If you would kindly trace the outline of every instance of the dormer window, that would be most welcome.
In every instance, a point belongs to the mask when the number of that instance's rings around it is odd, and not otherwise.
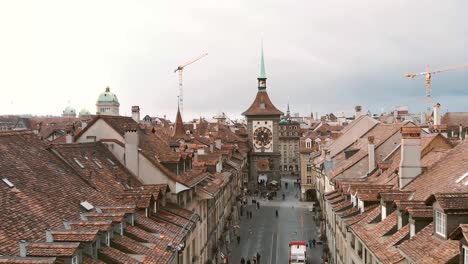
[[[443,213],[439,211],[435,211],[436,229],[436,233],[441,236],[446,237],[446,215]]]

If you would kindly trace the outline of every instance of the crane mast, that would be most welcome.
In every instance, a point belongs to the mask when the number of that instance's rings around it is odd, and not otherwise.
[[[181,115],[183,115],[183,71],[185,67],[199,60],[208,55],[208,53],[203,53],[203,54],[192,60],[183,64],[178,66],[174,71],[179,73],[179,92],[178,99],[179,107]]]
[[[425,77],[426,90],[425,101],[426,106],[425,121],[427,123],[429,123],[432,109],[433,105],[432,98],[432,89],[431,85],[432,75],[439,73],[456,70],[468,68],[468,65],[465,65],[455,66],[443,69],[432,71],[430,69],[429,65],[426,65],[426,71],[424,72],[414,74],[414,73],[405,74],[405,77],[412,78],[413,78],[424,75]]]

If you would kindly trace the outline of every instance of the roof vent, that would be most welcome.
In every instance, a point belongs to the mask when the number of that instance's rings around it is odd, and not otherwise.
[[[103,169],[103,167],[100,162],[96,159],[93,160],[96,165],[101,169]]]
[[[461,177],[456,180],[456,183],[460,183],[462,181],[468,176],[468,172],[466,172],[466,173],[461,176]]]
[[[2,180],[7,186],[11,188],[15,187],[14,184],[10,182],[7,178],[3,178]]]
[[[77,158],[74,158],[74,162],[81,168],[84,169],[85,168],[83,164],[80,162],[79,161]]]
[[[94,210],[94,206],[90,203],[86,201],[82,202],[80,202],[80,205],[88,211],[92,210],[93,208]]]
[[[111,165],[115,166],[116,164],[109,158],[107,158],[107,160]]]

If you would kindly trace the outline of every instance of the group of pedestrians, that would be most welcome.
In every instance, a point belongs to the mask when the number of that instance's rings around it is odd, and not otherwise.
[[[260,259],[261,257],[259,253],[257,251],[256,255],[254,255],[251,259],[249,258],[248,257],[246,261],[243,256],[242,259],[241,257],[240,264],[258,264],[260,263]]]

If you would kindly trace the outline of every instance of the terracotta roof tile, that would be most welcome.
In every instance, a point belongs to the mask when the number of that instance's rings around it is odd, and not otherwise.
[[[79,243],[65,242],[52,242],[54,243],[44,242],[41,243],[37,242],[26,242],[26,255],[36,257],[70,257],[74,255],[80,244]]]
[[[28,257],[8,256],[0,256],[0,263],[17,264],[53,264],[56,262],[56,258],[36,257]]]
[[[462,143],[450,150],[449,150],[445,157],[441,159],[431,167],[431,169],[425,171],[403,189],[403,190],[407,191],[411,190],[416,191],[414,199],[417,200],[426,200],[431,195],[438,192],[442,193],[455,192],[466,192],[468,189],[468,185],[463,185],[456,182],[461,176],[468,172],[468,168],[468,147],[468,143]]]
[[[439,205],[444,211],[444,212],[453,211],[463,211],[468,214],[468,192],[464,192],[462,193],[437,193],[434,195]],[[468,191],[468,186],[467,189]]]
[[[106,262],[122,264],[137,264],[141,263],[141,262],[130,256],[124,253],[123,252],[111,247],[102,247],[99,249],[99,253],[103,256],[102,257],[105,261]]]
[[[97,236],[99,229],[94,229],[96,230],[52,230],[50,231],[54,242],[91,242],[95,240]]]
[[[79,221],[70,221],[68,222],[71,228],[76,230],[87,229],[93,229],[97,228],[100,232],[107,232],[112,226],[112,221],[108,220],[95,221],[81,220]]]
[[[431,223],[413,236],[411,239],[405,241],[399,245],[399,250],[405,255],[409,257],[412,262],[419,263],[446,263],[459,254],[459,242],[449,239],[447,240],[436,238],[432,235],[433,229],[433,223]]]

